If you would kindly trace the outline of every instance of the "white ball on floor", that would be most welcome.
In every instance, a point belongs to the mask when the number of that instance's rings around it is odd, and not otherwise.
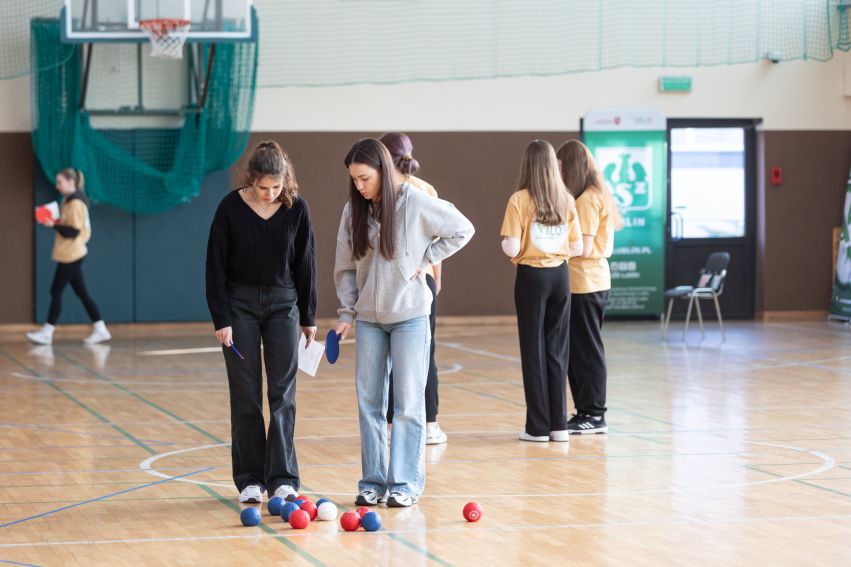
[[[330,502],[324,502],[318,507],[317,514],[317,519],[321,521],[334,521],[337,517],[338,511],[337,507],[334,503]]]

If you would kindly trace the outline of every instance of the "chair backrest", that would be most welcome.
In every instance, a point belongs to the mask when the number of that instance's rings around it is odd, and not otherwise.
[[[726,269],[729,264],[730,256],[729,252],[717,252],[710,254],[705,265],[701,270],[697,288],[710,288],[714,290],[717,295],[721,295],[727,273]]]

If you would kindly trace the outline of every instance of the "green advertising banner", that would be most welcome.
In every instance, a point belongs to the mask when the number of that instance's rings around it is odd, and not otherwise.
[[[607,109],[588,112],[583,121],[583,140],[593,154],[598,166],[621,209],[624,219],[624,228],[615,235],[614,251],[610,261],[612,285],[606,314],[631,316],[660,315],[664,310],[667,153],[666,117],[660,112],[653,110]]]
[[[846,320],[851,320],[851,240],[849,236],[849,224],[851,224],[851,173],[847,183],[840,238],[836,266],[836,274],[831,299],[830,316]]]

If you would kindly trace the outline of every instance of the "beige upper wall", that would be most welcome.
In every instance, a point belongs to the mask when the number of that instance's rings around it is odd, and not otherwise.
[[[578,129],[579,118],[591,108],[611,106],[656,107],[673,117],[762,117],[767,130],[851,130],[851,92],[851,54],[840,53],[828,63],[808,62],[762,63],[697,69],[625,69],[542,78],[523,78],[373,86],[369,85],[325,88],[258,89],[253,131],[370,131],[393,130],[430,131],[567,131]],[[26,131],[30,130],[29,78],[0,81],[0,131]],[[659,75],[692,75],[693,89],[690,94],[659,94],[656,87]]]

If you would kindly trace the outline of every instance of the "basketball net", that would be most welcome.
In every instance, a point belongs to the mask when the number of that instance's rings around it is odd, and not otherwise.
[[[139,25],[149,38],[151,43],[151,57],[182,59],[184,45],[188,37],[191,21],[186,19],[150,19],[140,21]]]

